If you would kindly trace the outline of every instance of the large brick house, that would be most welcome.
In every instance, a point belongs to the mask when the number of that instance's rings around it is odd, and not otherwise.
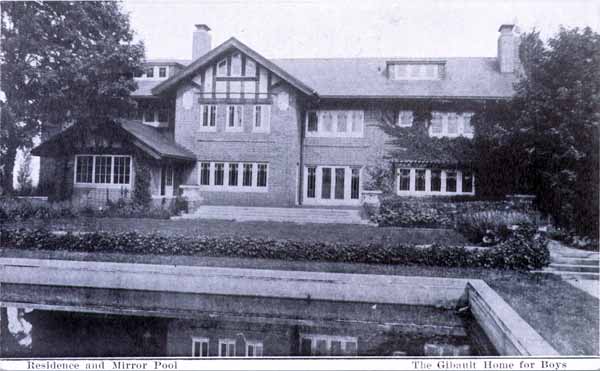
[[[423,124],[430,137],[473,137],[472,114],[478,107],[509,98],[513,93],[518,43],[513,24],[500,26],[497,57],[419,59],[415,58],[268,59],[233,37],[212,49],[210,31],[206,25],[197,25],[193,37],[193,57],[192,61],[170,60],[148,60],[143,76],[137,76],[138,88],[133,94],[139,107],[137,116],[95,128],[73,126],[50,137],[32,152],[52,159],[53,166],[42,166],[42,177],[50,178],[67,190],[74,202],[101,202],[107,198],[128,197],[136,179],[136,167],[145,164],[151,173],[150,187],[154,198],[162,199],[181,194],[198,203],[267,206],[322,205],[359,205],[369,187],[367,168],[385,163],[390,139],[381,126],[382,112],[391,108],[393,124],[403,128]],[[469,164],[441,154],[406,151],[394,161],[395,192],[402,196],[475,195],[476,177]],[[431,106],[431,118],[424,123],[416,122],[413,107],[421,101]]]

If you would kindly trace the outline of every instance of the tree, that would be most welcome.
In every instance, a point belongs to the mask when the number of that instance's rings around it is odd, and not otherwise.
[[[59,126],[65,123],[101,124],[112,118],[123,116],[132,108],[134,103],[129,94],[137,87],[132,75],[140,70],[144,51],[142,43],[133,43],[133,35],[127,15],[123,13],[119,4],[115,2],[8,2],[2,4],[0,30],[1,38],[0,63],[2,72],[0,78],[1,90],[6,94],[6,102],[1,112],[0,149],[0,186],[6,192],[12,191],[12,175],[17,148],[31,148],[33,138],[40,133],[41,125]]]
[[[495,128],[494,158],[501,159],[500,154],[507,153],[520,164],[521,171],[515,171],[515,175],[527,178],[527,187],[537,195],[540,208],[551,215],[562,226],[573,229],[580,233],[597,236],[598,231],[599,163],[600,81],[600,35],[589,28],[581,29],[562,29],[545,44],[535,30],[523,35],[520,50],[523,74],[515,85],[516,93],[508,107],[509,111]]]
[[[33,189],[31,175],[31,155],[30,150],[25,150],[23,153],[23,160],[19,168],[17,175],[17,179],[18,189],[20,194],[25,196],[31,194]]]

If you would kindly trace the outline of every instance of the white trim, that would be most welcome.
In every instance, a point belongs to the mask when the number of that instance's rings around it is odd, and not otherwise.
[[[210,351],[210,342],[209,338],[203,337],[192,337],[192,354],[191,352],[192,357],[209,357]],[[206,356],[201,354],[197,355],[194,354],[195,350],[195,347],[196,343],[200,343],[200,353],[202,353],[202,344],[205,343],[207,344],[207,352]]]
[[[475,196],[475,176],[473,172],[471,173],[473,184],[473,190],[470,192],[462,192],[462,183],[463,171],[459,170],[441,169],[440,177],[441,185],[440,191],[431,191],[431,182],[432,178],[431,173],[432,169],[420,167],[399,167],[396,169],[395,180],[395,187],[397,195],[402,196],[465,196]],[[410,190],[400,190],[400,169],[410,169]],[[425,191],[416,191],[416,170],[422,170],[425,169]],[[456,172],[456,192],[447,192],[447,172]]]
[[[219,357],[232,357],[236,356],[236,343],[235,339],[219,339],[218,342],[218,353]],[[227,354],[223,355],[221,352],[221,345],[223,345],[223,343],[227,345],[226,349],[226,353],[229,353],[229,346],[233,344],[233,354],[231,355]]]
[[[437,138],[448,137],[450,138],[463,137],[471,139],[474,137],[474,129],[471,123],[470,125],[471,129],[472,129],[470,133],[465,131],[465,125],[468,119],[469,124],[474,113],[472,112],[464,112],[460,113],[454,112],[445,112],[434,111],[432,114],[432,121],[435,116],[439,116],[441,120],[442,129],[441,133],[434,133],[432,124],[429,125],[429,136]],[[448,133],[448,124],[450,115],[457,115],[457,133]]]
[[[134,77],[134,80],[152,81],[155,80],[164,80],[168,78],[169,76],[169,71],[168,66],[160,65],[156,66],[154,66],[142,67],[143,71],[142,76],[136,77]],[[166,68],[166,76],[164,77],[159,77],[160,68]],[[147,77],[147,75],[146,71],[150,69],[154,70],[153,71],[153,77]]]
[[[364,138],[364,129],[365,125],[364,112],[363,110],[308,110],[305,116],[305,131],[306,137],[335,137]],[[308,131],[308,122],[310,113],[316,113],[317,117],[317,131]],[[346,116],[346,131],[342,132],[337,131],[338,127],[338,115],[345,112]],[[324,130],[323,123],[323,117],[326,115],[331,115],[331,131]],[[358,131],[353,131],[353,124],[356,117],[361,129]]]
[[[197,177],[198,189],[202,191],[221,192],[237,192],[242,193],[246,192],[259,193],[265,193],[269,191],[269,179],[270,167],[268,162],[246,162],[224,161],[198,161],[198,173]],[[267,182],[266,186],[257,187],[258,171],[258,165],[263,164],[267,166]],[[223,185],[215,185],[215,163],[224,163],[224,172]],[[233,163],[238,165],[238,174],[237,185],[233,186],[229,186],[229,165]],[[251,186],[243,186],[243,171],[245,163],[252,165],[252,177]],[[201,185],[202,163],[209,163],[210,165],[209,169],[210,173],[209,185]]]
[[[132,156],[128,155],[97,154],[78,154],[74,156],[73,177],[73,185],[77,188],[111,188],[115,189],[126,188],[131,188],[133,180],[133,163]],[[111,157],[111,164],[110,183],[95,183],[96,157]],[[115,157],[129,158],[129,183],[114,183],[114,178],[115,172],[114,161]],[[77,170],[79,158],[85,156],[92,156],[92,178],[90,183],[77,181]]]

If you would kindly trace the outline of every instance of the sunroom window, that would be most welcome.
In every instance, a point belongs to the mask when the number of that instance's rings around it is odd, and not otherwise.
[[[131,157],[120,155],[75,155],[75,185],[91,185],[108,186],[112,185],[129,186],[131,183]]]

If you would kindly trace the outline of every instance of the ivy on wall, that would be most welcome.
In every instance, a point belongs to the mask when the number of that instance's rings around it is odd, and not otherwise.
[[[145,157],[139,154],[135,158],[135,164],[134,169],[135,173],[134,184],[132,195],[132,199],[135,204],[141,206],[149,206],[152,200],[150,185],[151,185],[151,173],[149,164]]]

